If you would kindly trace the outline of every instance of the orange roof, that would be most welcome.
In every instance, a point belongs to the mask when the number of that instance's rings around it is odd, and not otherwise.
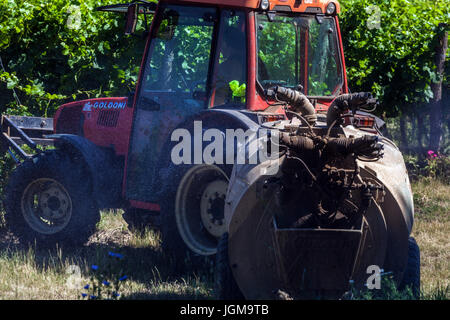
[[[313,8],[320,8],[322,13],[325,13],[327,5],[332,1],[336,6],[337,13],[340,13],[340,6],[337,0],[300,0],[302,1],[294,0],[270,0],[270,9],[272,10],[276,7],[280,8],[289,6],[292,11],[297,12],[315,12]],[[255,8],[253,9],[259,8],[261,0],[198,0],[178,0],[184,2],[192,2],[210,4],[217,4],[221,5],[238,7]]]

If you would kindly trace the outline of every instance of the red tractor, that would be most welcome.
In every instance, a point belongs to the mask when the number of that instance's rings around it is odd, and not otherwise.
[[[394,145],[380,134],[383,121],[363,111],[374,101],[366,94],[349,94],[338,15],[340,8],[336,0],[161,0],[157,4],[145,1],[101,7],[97,10],[126,13],[126,34],[134,33],[139,16],[153,16],[135,93],[129,97],[103,98],[78,101],[62,105],[52,119],[2,117],[2,146],[23,159],[10,176],[5,196],[6,221],[12,232],[23,241],[41,244],[82,243],[92,234],[104,208],[123,208],[126,221],[135,226],[158,222],[161,231],[163,248],[182,257],[188,252],[207,257],[216,254],[219,239],[225,239],[221,246],[219,286],[222,293],[231,291],[226,284],[231,269],[240,291],[248,298],[270,298],[273,288],[291,290],[288,284],[295,269],[286,267],[296,261],[279,258],[296,250],[283,228],[291,228],[299,218],[277,217],[277,221],[261,216],[263,207],[290,212],[292,198],[318,205],[306,206],[295,228],[306,229],[309,233],[293,237],[311,248],[332,244],[345,247],[346,256],[330,255],[334,263],[340,259],[346,264],[342,276],[325,283],[315,280],[306,285],[336,293],[345,286],[342,281],[373,262],[394,270],[402,280],[408,260],[408,239],[412,226],[412,197],[403,161]],[[246,148],[237,143],[231,148],[232,154],[206,151],[211,143],[223,144],[211,130],[227,136],[229,132],[257,132],[262,125],[282,132],[280,144],[289,150],[287,158],[297,158],[281,165],[283,174],[265,180],[261,187],[284,184],[281,208],[261,201],[249,191],[260,177],[247,167],[234,166],[236,155]],[[389,184],[378,171],[384,166],[358,166],[356,161],[379,161],[382,153],[380,144],[392,148],[390,160],[400,161],[398,174],[403,181]],[[54,143],[55,149],[40,153],[35,143]],[[26,143],[37,151],[33,156],[25,154],[19,143]],[[274,238],[278,247],[274,257],[268,250]],[[54,133],[39,139],[36,133],[51,129]],[[284,177],[289,174],[304,182],[298,184]],[[321,236],[312,229],[319,229],[327,240],[320,245]],[[262,281],[262,273],[271,274],[269,282]],[[254,247],[260,236],[265,247]],[[257,268],[255,260],[271,267]],[[347,134],[342,129],[347,126],[353,130]],[[313,254],[306,260],[313,264]],[[300,196],[292,190],[303,190]],[[329,229],[341,231],[325,233]],[[342,241],[334,241],[337,234]]]

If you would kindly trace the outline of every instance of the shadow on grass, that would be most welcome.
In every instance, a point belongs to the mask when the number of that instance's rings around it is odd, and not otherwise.
[[[185,259],[185,261],[177,261],[172,255],[162,252],[159,246],[148,246],[138,247],[126,244],[122,244],[112,241],[97,242],[91,241],[82,246],[74,247],[66,247],[58,246],[48,247],[30,246],[22,244],[2,226],[0,230],[0,255],[12,258],[18,256],[25,257],[34,261],[35,268],[40,272],[45,272],[50,267],[60,273],[65,274],[68,265],[75,265],[79,267],[84,277],[88,278],[95,277],[96,272],[92,268],[92,264],[100,268],[111,265],[111,259],[116,260],[117,276],[127,275],[128,279],[138,284],[139,288],[144,289],[125,293],[120,298],[125,299],[139,300],[150,299],[162,300],[183,299],[211,299],[209,292],[213,282],[213,261],[209,259]],[[200,283],[204,290],[197,290],[194,285]],[[110,253],[118,254],[121,258],[113,258]]]

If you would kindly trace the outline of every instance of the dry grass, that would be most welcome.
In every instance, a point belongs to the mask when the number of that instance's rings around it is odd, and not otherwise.
[[[413,184],[415,207],[415,222],[412,235],[414,236],[421,250],[421,269],[422,291],[425,297],[432,297],[439,291],[446,290],[446,298],[450,299],[450,294],[448,291],[450,287],[450,191],[450,186],[442,183],[437,180],[423,179]]]
[[[3,240],[0,246],[0,299],[80,299],[85,285],[92,282],[92,277],[110,264],[119,264],[129,278],[122,283],[119,291],[122,299],[207,299],[212,297],[212,273],[205,271],[200,271],[189,265],[180,273],[170,257],[162,253],[159,247],[159,234],[151,230],[142,235],[134,234],[128,231],[120,212],[104,212],[97,232],[84,247],[76,249],[55,248],[49,251],[23,247],[17,243],[3,229]],[[117,260],[109,256],[108,252],[114,252],[123,255],[123,260]],[[98,271],[92,270],[91,265],[98,265]],[[122,273],[117,272],[116,277],[120,277]]]
[[[88,283],[96,271],[91,270],[91,265],[105,266],[113,259],[107,255],[109,251],[117,252],[125,257],[119,262],[129,278],[120,287],[121,298],[128,299],[209,299],[213,298],[211,267],[199,271],[188,264],[184,265],[180,272],[173,260],[160,250],[158,233],[150,231],[143,235],[129,233],[120,212],[103,212],[97,232],[84,247],[76,249],[57,248],[50,251],[22,247],[4,229],[0,229],[0,299],[80,299],[83,286]],[[422,289],[424,297],[428,299],[443,298],[449,299],[450,273],[450,250],[449,245],[450,223],[449,213],[450,199],[450,186],[435,181],[424,179],[413,184],[416,210],[416,217],[413,234],[421,248],[422,268]],[[79,268],[79,275],[72,273]]]

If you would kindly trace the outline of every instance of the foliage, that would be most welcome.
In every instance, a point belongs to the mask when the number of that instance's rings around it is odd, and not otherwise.
[[[397,286],[395,281],[392,275],[387,275],[383,276],[382,274],[380,281],[380,289],[370,289],[366,288],[362,289],[358,289],[352,286],[348,298],[352,300],[416,300],[410,287],[400,290]]]
[[[232,95],[233,99],[238,98],[241,102],[245,102],[246,87],[246,83],[240,84],[239,85],[239,81],[235,80],[234,80],[229,83],[229,86],[232,92]]]
[[[14,165],[14,161],[13,160],[9,155],[5,155],[1,154],[0,157],[0,212],[3,212],[3,200],[4,190],[7,182],[7,178],[12,169]],[[2,219],[0,219],[0,225],[4,224],[3,223]]]
[[[51,116],[58,105],[69,100],[103,96],[126,95],[134,89],[145,41],[140,37],[123,37],[124,17],[116,14],[95,11],[95,7],[111,3],[107,0],[57,0],[49,2],[42,0],[0,0],[0,53],[6,72],[0,71],[0,112]],[[382,100],[384,113],[393,115],[415,103],[426,102],[432,97],[431,82],[437,80],[433,58],[437,24],[448,21],[450,13],[445,0],[342,0],[341,26],[344,42],[349,82],[353,91],[372,91]],[[294,65],[285,65],[287,59],[279,58],[292,56],[294,48],[281,46],[287,41],[274,41],[278,47],[271,56],[263,55],[262,59],[269,65],[279,65],[281,69],[293,71]],[[288,25],[277,23],[268,26],[283,28],[284,39],[295,37]],[[369,8],[374,5],[379,8],[380,20],[378,29],[374,10]],[[15,88],[22,104],[15,101],[12,88]]]
[[[0,69],[0,112],[28,115],[51,116],[61,103],[75,99],[98,97],[102,95],[125,95],[134,88],[145,42],[141,37],[123,37],[124,16],[115,14],[95,11],[96,7],[111,3],[106,0],[67,1],[61,0],[50,1],[38,0],[0,0],[0,53],[6,72]],[[18,104],[14,99],[12,89],[15,88],[22,104]]]
[[[340,21],[343,37],[349,83],[353,91],[371,91],[382,101],[382,111],[388,116],[396,115],[399,111],[404,113],[410,105],[429,101],[433,96],[430,84],[438,80],[434,60],[436,41],[436,32],[443,32],[437,28],[439,23],[448,23],[450,15],[448,1],[442,0],[431,1],[427,0],[340,0],[343,10]],[[379,15],[379,28],[373,20]]]
[[[392,276],[386,276],[381,278],[381,282],[380,289],[370,289],[366,288],[362,289],[357,289],[352,287],[346,298],[352,300],[415,300],[417,299],[414,295],[412,289],[408,287],[399,290]],[[450,287],[448,286],[439,285],[431,292],[420,291],[418,299],[421,300],[448,300],[450,292]]]
[[[430,179],[438,179],[445,183],[450,185],[450,157],[440,154],[438,154],[431,150],[429,150],[426,157],[419,155],[405,155],[405,164],[407,168],[409,176],[411,180],[415,181],[423,177]]]
[[[448,184],[450,184],[450,157],[434,153],[432,150],[428,150],[427,164],[425,168],[431,178],[436,178],[441,179]]]

